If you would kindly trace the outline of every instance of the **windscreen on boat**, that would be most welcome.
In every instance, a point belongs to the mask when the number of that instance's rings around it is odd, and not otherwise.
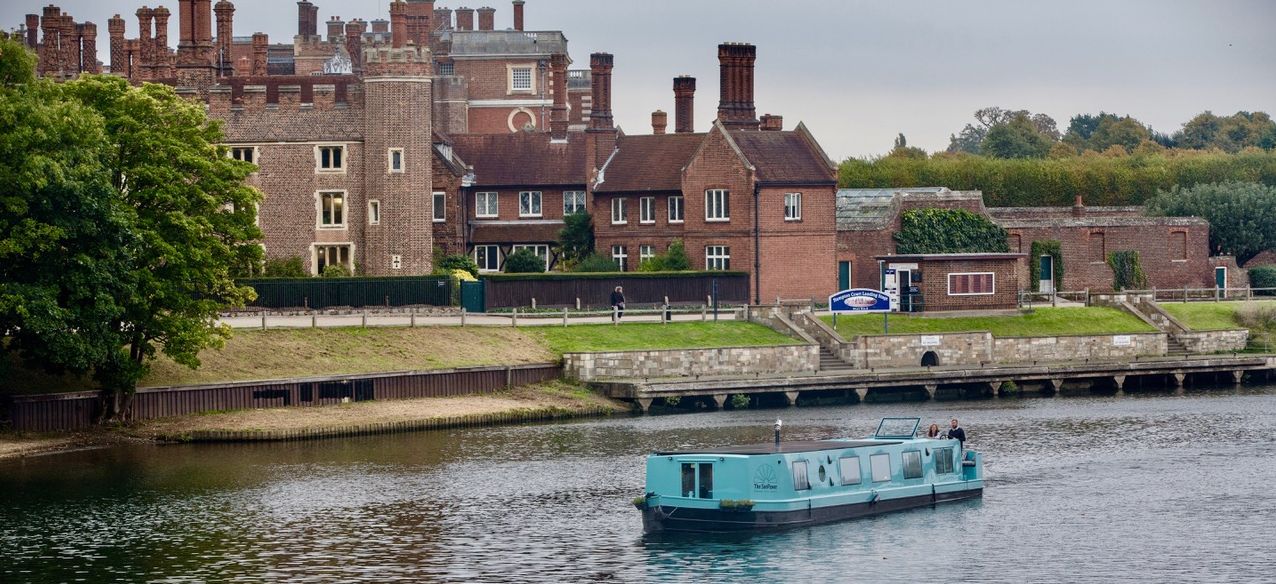
[[[875,438],[902,439],[910,439],[914,437],[920,422],[920,418],[883,418],[875,434]]]

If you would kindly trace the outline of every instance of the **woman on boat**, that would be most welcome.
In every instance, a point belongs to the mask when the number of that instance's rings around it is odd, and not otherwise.
[[[930,439],[938,439],[940,435],[939,427],[937,423],[932,423],[928,428],[926,437]]]

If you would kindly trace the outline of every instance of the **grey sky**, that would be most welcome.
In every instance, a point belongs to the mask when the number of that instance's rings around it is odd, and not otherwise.
[[[1064,128],[1072,114],[1104,111],[1133,115],[1161,132],[1172,132],[1201,110],[1230,115],[1238,110],[1276,112],[1276,2],[1265,0],[1169,1],[1161,0],[1063,0],[1049,4],[1019,0],[866,0],[844,1],[790,0],[526,0],[528,30],[563,29],[577,67],[586,67],[590,51],[615,53],[614,102],[617,123],[629,133],[650,133],[650,111],[672,111],[671,77],[682,73],[698,77],[696,129],[705,130],[715,114],[718,95],[716,44],[726,40],[758,44],[757,113],[783,114],[788,128],[804,120],[834,159],[885,153],[898,131],[906,134],[910,145],[941,150],[978,108],[990,105],[1048,113]],[[99,25],[99,58],[109,59],[105,22],[115,12],[126,16],[129,37],[137,36],[135,12],[140,0],[0,0],[0,25],[10,29],[51,1],[57,3],[81,21],[92,20]],[[237,36],[266,31],[274,42],[287,42],[296,31],[295,0],[238,0],[235,24]],[[321,23],[334,14],[346,18],[387,18],[388,0],[313,0],[320,8]],[[511,7],[507,0],[493,0],[499,29],[511,26]],[[438,6],[485,5],[480,1],[438,2]],[[177,42],[177,14],[170,23],[171,45]],[[162,2],[176,13],[176,0]]]

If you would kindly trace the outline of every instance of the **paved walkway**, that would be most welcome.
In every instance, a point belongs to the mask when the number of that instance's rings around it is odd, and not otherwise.
[[[513,314],[483,314],[414,316],[398,313],[389,314],[305,315],[290,316],[270,315],[266,316],[250,315],[221,317],[220,322],[237,329],[287,329],[344,327],[473,326],[564,326],[563,313],[538,312],[529,314],[518,314],[516,322]],[[590,324],[612,324],[611,315],[594,311],[583,313],[570,313],[566,323],[570,325]],[[662,322],[659,310],[627,311],[619,324]],[[671,319],[675,322],[689,322],[715,319],[711,311],[705,312],[674,312]],[[740,315],[738,310],[720,310],[717,319],[729,321],[739,319]]]

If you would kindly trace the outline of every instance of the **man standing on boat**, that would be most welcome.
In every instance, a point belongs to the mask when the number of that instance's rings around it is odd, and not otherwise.
[[[966,439],[966,435],[964,429],[959,426],[958,420],[955,418],[951,420],[950,429],[947,434],[950,439],[958,439],[961,447],[964,448],[964,443]]]

